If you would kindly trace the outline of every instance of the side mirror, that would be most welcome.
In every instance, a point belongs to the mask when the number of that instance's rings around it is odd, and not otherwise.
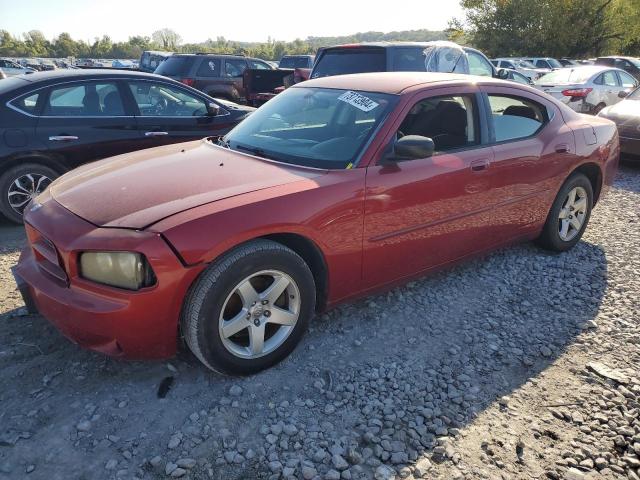
[[[618,97],[621,98],[626,98],[628,96],[629,92],[625,90],[621,90],[620,92],[619,90]]]
[[[218,105],[212,102],[211,102],[207,104],[207,115],[210,116],[216,116],[220,113],[219,112],[220,109]]]
[[[434,142],[431,138],[417,135],[408,135],[400,138],[395,141],[393,151],[395,160],[397,161],[418,159],[430,157],[433,155],[435,148]]]
[[[509,79],[509,71],[503,68],[501,68],[497,70],[498,78],[505,80]]]

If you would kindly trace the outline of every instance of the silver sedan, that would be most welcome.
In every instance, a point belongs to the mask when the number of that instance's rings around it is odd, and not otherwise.
[[[572,68],[566,68],[554,71],[543,76],[534,83],[536,87],[559,100],[577,112],[584,113],[596,114],[604,108],[619,102],[632,90],[638,86],[638,80],[621,69],[599,66],[583,66]]]

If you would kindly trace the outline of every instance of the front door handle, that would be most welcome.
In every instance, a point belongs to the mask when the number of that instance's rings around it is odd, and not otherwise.
[[[487,159],[478,159],[480,160],[475,160],[471,162],[471,170],[474,172],[479,172],[487,169],[489,165],[489,163]]]
[[[168,134],[168,132],[164,131],[147,131],[149,132],[145,132],[145,136],[150,137],[163,136],[167,136]]]
[[[49,141],[74,141],[79,139],[79,137],[78,136],[66,135],[59,135],[57,136],[51,136],[49,137]]]

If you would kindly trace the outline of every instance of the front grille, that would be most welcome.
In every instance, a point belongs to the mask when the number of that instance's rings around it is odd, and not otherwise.
[[[54,244],[37,230],[30,225],[26,224],[27,235],[37,264],[41,271],[42,271],[64,285],[68,285],[68,277],[58,252]]]

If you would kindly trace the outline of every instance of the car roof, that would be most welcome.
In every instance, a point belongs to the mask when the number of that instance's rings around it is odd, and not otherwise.
[[[172,57],[191,57],[195,58],[206,57],[213,57],[236,58],[245,59],[249,58],[254,59],[254,57],[248,57],[244,55],[236,54],[211,53],[202,52],[204,53],[187,53],[173,54]]]
[[[484,84],[515,85],[514,83],[488,77],[462,74],[431,72],[374,72],[370,73],[364,73],[323,77],[310,80],[294,85],[293,88],[302,88],[306,87],[317,88],[326,88],[363,91],[392,94],[399,94],[412,87],[428,84],[448,84],[452,83],[463,84],[469,84],[482,82]]]
[[[623,70],[609,66],[603,65],[582,65],[580,66],[570,67],[566,67],[565,70],[577,70],[581,72],[589,73],[592,75],[606,71],[610,70],[619,71]]]
[[[126,70],[105,68],[103,69],[61,69],[38,72],[22,75],[21,78],[28,82],[32,83],[51,80],[65,79],[69,78],[76,79],[110,77],[118,76],[122,77],[167,78],[149,73],[132,70]]]
[[[598,59],[636,59],[636,57],[630,56],[618,56],[613,55],[609,56],[602,56],[596,58]]]
[[[406,41],[378,41],[376,42],[366,42],[336,45],[324,48],[324,50],[343,48],[372,47],[386,48],[405,47],[423,47],[425,48],[433,45],[435,41],[420,42]],[[478,50],[471,47],[459,45],[459,47],[466,51],[471,51],[478,52]]]

